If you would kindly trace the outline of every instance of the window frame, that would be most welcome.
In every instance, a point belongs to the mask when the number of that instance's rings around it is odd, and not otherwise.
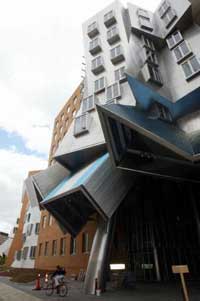
[[[119,68],[115,70],[114,69],[114,73],[115,81],[119,81],[121,83],[127,80],[127,77],[124,71],[126,68],[127,67],[123,66]],[[116,76],[116,75],[118,72],[119,76]],[[123,71],[120,70],[124,69],[123,70]]]
[[[160,4],[160,5],[158,9],[158,13],[161,19],[163,18],[163,17],[167,12],[171,6],[169,2],[166,0],[164,1]],[[166,3],[167,7],[168,8],[163,8]]]
[[[90,252],[90,246],[89,233],[87,232],[83,232],[82,235],[82,253],[87,254]]]
[[[70,255],[76,255],[77,251],[77,243],[76,238],[75,238],[71,236],[70,239]]]
[[[180,63],[192,54],[192,50],[188,42],[184,40],[183,40],[179,45],[174,48],[173,49],[172,51],[175,59],[178,64]],[[182,45],[185,44],[188,49],[188,51],[185,55],[183,52],[181,45]],[[175,51],[178,49],[179,50],[181,54],[181,58],[177,58]]]
[[[48,256],[49,250],[49,241],[45,241],[44,248],[44,256]]]
[[[62,237],[60,240],[60,255],[62,256],[66,255],[66,237]]]
[[[94,94],[97,94],[105,90],[106,83],[106,79],[103,75],[103,77],[101,77],[94,81]],[[101,83],[100,82],[102,79],[103,81],[103,86],[102,87],[98,84],[98,89],[95,88],[96,83]]]
[[[96,101],[95,100],[95,95],[93,94],[87,97],[82,100],[82,113],[86,113],[86,112],[94,110],[95,108]],[[92,106],[90,106],[90,100],[92,97]],[[86,103],[86,108],[84,108],[84,103]]]
[[[52,256],[56,256],[57,254],[57,240],[52,240]]]
[[[167,44],[169,49],[171,50],[177,46],[184,40],[182,35],[180,31],[181,30],[177,30],[169,36],[166,40]],[[175,40],[175,36],[177,32],[180,38],[178,42]],[[172,39],[173,39],[173,43],[174,41],[173,45],[170,45],[169,40]]]
[[[194,55],[190,57],[185,61],[181,64],[182,69],[185,76],[185,79],[188,81],[192,79],[200,73],[200,64],[199,59],[195,56],[197,55]],[[199,69],[196,71],[194,71],[194,69],[190,61],[195,58],[196,59],[199,65]],[[186,65],[184,64],[188,64],[191,71],[192,71],[190,75],[188,76],[186,76],[186,73],[185,73],[183,65]]]
[[[177,17],[177,15],[174,9],[171,8],[171,5],[170,7],[164,15],[162,19],[165,24],[165,27],[168,28],[171,26]],[[172,13],[172,17],[169,18],[169,13]],[[165,19],[167,16],[168,20],[168,21]]]
[[[106,91],[106,104],[113,102],[115,100],[117,100],[121,98],[121,90],[120,83],[117,81],[111,85],[107,86]],[[114,86],[116,86],[117,85],[118,94],[117,96],[113,94],[116,92],[114,90]],[[108,89],[111,89],[111,97],[108,98]]]
[[[163,82],[162,77],[160,73],[159,68],[148,63],[147,62],[147,66],[149,74],[149,80],[154,83],[161,86],[163,85]],[[152,78],[150,69],[152,69],[153,75],[153,76]]]

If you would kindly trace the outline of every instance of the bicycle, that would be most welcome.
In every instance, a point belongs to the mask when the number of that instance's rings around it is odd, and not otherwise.
[[[63,297],[68,295],[68,286],[66,281],[64,277],[62,278],[64,279],[60,279],[59,282],[60,283],[58,287],[55,287],[55,283],[54,279],[49,280],[47,284],[45,289],[46,293],[47,296],[51,296],[54,292],[56,290],[60,297]]]

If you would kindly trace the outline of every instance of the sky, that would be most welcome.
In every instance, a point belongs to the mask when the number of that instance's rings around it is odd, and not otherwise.
[[[0,231],[10,232],[16,220],[20,213],[23,182],[29,170],[46,169],[54,118],[81,81],[81,71],[83,59],[82,36],[81,24],[113,1],[106,0],[97,1],[93,0],[72,0],[0,0],[0,123]],[[161,0],[130,0],[129,2],[150,10],[154,11]],[[127,1],[121,1],[125,6]]]

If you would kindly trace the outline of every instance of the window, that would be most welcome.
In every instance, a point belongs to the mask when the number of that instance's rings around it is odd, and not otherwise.
[[[83,233],[82,236],[82,252],[84,253],[88,253],[89,251],[89,234],[87,233]]]
[[[29,247],[24,247],[23,250],[22,258],[25,260],[26,260],[28,255]]]
[[[151,31],[153,30],[150,18],[148,11],[142,9],[138,9],[137,13],[138,15],[138,20],[141,28],[147,30]]]
[[[46,226],[47,216],[46,215],[42,217],[42,227],[43,229],[47,227]]]
[[[13,233],[14,235],[17,231],[18,227],[14,227],[13,229]]]
[[[18,226],[19,222],[19,218],[17,218],[16,223]]]
[[[149,117],[153,119],[161,119],[167,121],[172,121],[172,117],[170,113],[168,108],[161,104],[157,102],[154,102],[151,107],[149,111]]]
[[[167,37],[167,42],[169,49],[171,49],[178,45],[183,39],[182,35],[181,35],[180,31],[178,31],[174,32],[168,39]]]
[[[153,41],[148,38],[147,38],[144,36],[142,36],[143,43],[143,47],[144,46],[152,50],[153,51],[155,51],[155,47]]]
[[[44,256],[48,256],[48,249],[49,243],[47,240],[45,243],[44,252]]]
[[[170,3],[169,5],[168,1],[164,1],[159,8],[158,11],[160,17],[161,19],[170,7]]]
[[[118,63],[122,61],[123,60],[124,60],[123,50],[122,49],[121,45],[119,45],[115,47],[110,50],[111,61],[114,63]]]
[[[57,240],[53,240],[52,243],[52,256],[55,256],[57,252]]]
[[[158,65],[158,61],[156,53],[149,49],[145,47],[144,50],[145,57],[145,61],[143,62],[147,62],[155,65]]]
[[[185,42],[187,41],[184,41],[180,44],[175,48],[174,48],[173,52],[175,56],[177,63],[181,62],[182,60],[192,53],[191,49],[189,47],[188,43]]]
[[[97,36],[97,38],[94,38],[91,42],[90,40],[89,46],[89,50],[92,55],[94,55],[101,51],[101,45],[100,40]]]
[[[117,26],[115,25],[116,26],[112,26],[107,32],[107,40],[109,44],[112,44],[116,42],[120,39],[119,32]]]
[[[71,235],[70,244],[70,253],[71,255],[75,255],[76,253],[76,238],[73,238]]]
[[[39,244],[38,256],[41,256],[42,252],[42,243]]]
[[[94,89],[95,93],[101,92],[101,91],[105,89],[105,77],[101,77],[101,78],[95,81],[94,85]]]
[[[27,222],[31,221],[30,220],[31,215],[30,212],[27,216]]]
[[[37,223],[35,225],[35,234],[39,234],[39,229],[40,225],[41,224]]]
[[[95,21],[91,23],[88,27],[88,36],[91,38],[95,37],[99,32],[97,22]]]
[[[16,251],[15,256],[17,261],[20,261],[22,256],[22,252],[23,251],[20,250]]]
[[[22,240],[24,244],[26,240],[26,233],[23,233]]]
[[[110,11],[104,15],[104,23],[106,27],[108,27],[114,24],[116,21],[115,15],[113,10]]]
[[[73,104],[76,105],[78,100],[77,96],[75,96],[73,100]]]
[[[27,232],[27,236],[30,236],[32,234],[33,224],[28,224],[26,234]]]
[[[199,74],[200,70],[200,64],[197,58],[195,57],[197,56],[194,56],[192,57],[188,60],[182,64],[182,66],[185,76],[187,80],[192,78],[196,75]]]
[[[49,214],[48,225],[51,226],[53,222],[53,218],[51,214]]]
[[[140,16],[144,17],[145,18],[149,19],[149,15],[148,11],[140,8],[137,10],[137,15]]]
[[[124,66],[120,68],[116,70],[115,70],[114,74],[115,72],[115,81],[118,81],[123,82],[121,81],[126,80],[126,75],[124,71],[125,71],[125,67]]]
[[[75,118],[74,129],[74,136],[77,136],[81,134],[87,133],[89,130],[89,125],[90,117],[89,112],[88,114],[87,112]]]
[[[60,255],[65,255],[66,251],[66,238],[61,238],[60,241]]]
[[[68,106],[67,109],[67,113],[71,112],[70,111],[70,106]]]
[[[150,81],[151,81],[157,84],[162,85],[162,80],[159,70],[155,67],[149,64],[148,63],[148,68],[150,77]]]
[[[36,255],[36,246],[31,246],[30,251],[30,255],[28,256],[32,259],[34,259]]]
[[[104,65],[102,56],[100,56],[96,57],[96,58],[92,60],[92,68],[91,68],[93,73],[96,74],[98,74],[104,70]]]
[[[110,102],[112,100],[120,98],[121,96],[120,86],[118,82],[117,82],[112,85],[107,87],[106,92],[106,102]]]
[[[84,99],[83,98],[82,105],[82,112],[84,113],[88,111],[93,110],[95,107],[95,99],[94,95],[92,95],[88,97]]]
[[[166,28],[170,27],[176,18],[177,16],[174,10],[170,8],[170,10],[169,8],[167,12],[163,17],[163,21],[165,22]]]

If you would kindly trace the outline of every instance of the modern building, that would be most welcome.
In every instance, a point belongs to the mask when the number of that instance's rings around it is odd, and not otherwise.
[[[198,187],[200,180],[200,121],[200,59],[199,55],[200,29],[200,5],[198,1],[179,0],[164,0],[154,13],[129,3],[125,8],[117,1],[102,10],[83,24],[83,35],[86,69],[83,97],[80,108],[63,138],[53,155],[54,164],[32,178],[39,204],[49,212],[72,241],[71,246],[75,245],[75,238],[83,235],[85,241],[84,229],[92,222],[97,225],[88,262],[85,283],[85,292],[95,294],[95,278],[103,291],[109,276],[109,264],[124,264],[126,275],[132,275],[136,281],[159,281],[174,280],[172,265],[189,265],[189,279],[199,279],[200,261],[199,253],[200,245],[200,207],[198,202],[200,194]],[[52,242],[52,254],[57,247],[57,243]],[[47,219],[43,218],[41,223],[46,225]],[[66,243],[60,242],[60,251]]]

